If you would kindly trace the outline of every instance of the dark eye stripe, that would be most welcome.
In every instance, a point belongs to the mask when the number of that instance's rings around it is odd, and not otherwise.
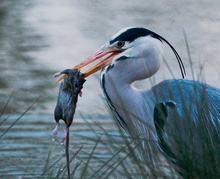
[[[126,41],[131,42],[138,38],[139,37],[145,36],[149,35],[161,41],[161,37],[157,34],[147,29],[143,28],[132,28],[130,29],[129,29],[118,36],[110,41],[110,45],[118,41]]]

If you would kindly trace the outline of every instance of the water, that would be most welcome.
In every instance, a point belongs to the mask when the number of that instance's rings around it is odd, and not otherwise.
[[[191,71],[183,35],[183,29],[187,36],[194,67],[196,74],[200,71],[200,65],[205,64],[204,72],[201,79],[214,86],[220,87],[220,74],[219,67],[220,63],[219,59],[220,53],[219,49],[220,45],[220,15],[219,8],[220,2],[217,0],[186,1],[182,2],[170,0],[168,1],[145,1],[143,0],[120,2],[116,0],[108,1],[97,1],[99,0],[85,1],[57,0],[51,1],[47,0],[41,1],[34,0],[30,1],[23,1],[1,0],[0,5],[0,68],[1,72],[0,81],[0,109],[3,109],[9,95],[14,91],[13,96],[4,114],[20,115],[39,96],[41,96],[34,106],[28,113],[31,119],[26,121],[21,118],[21,125],[11,132],[9,136],[6,135],[1,141],[6,148],[4,151],[5,160],[10,156],[16,157],[23,156],[22,162],[18,158],[7,160],[8,170],[4,169],[4,172],[8,173],[21,174],[30,160],[35,164],[41,163],[36,158],[36,151],[40,154],[37,158],[44,159],[47,154],[52,143],[50,138],[54,123],[52,114],[54,109],[58,92],[58,86],[52,77],[55,72],[72,67],[78,63],[100,47],[109,38],[120,29],[129,26],[141,26],[146,27],[158,33],[164,37],[176,48],[183,60],[188,74],[187,78],[191,79]],[[83,97],[79,101],[76,116],[81,112],[85,115],[96,117],[100,114],[108,119],[108,112],[106,105],[103,101],[101,90],[99,86],[99,73],[87,78],[83,91]],[[181,77],[174,56],[171,51],[165,46],[165,57],[172,66],[175,76]],[[164,64],[161,71],[155,77],[159,80],[165,77],[170,78],[170,74]],[[10,166],[16,161],[21,164],[21,170],[14,166]],[[31,171],[35,171],[34,166],[29,167]],[[42,156],[44,149],[47,149],[47,153]],[[9,151],[10,147],[14,151]],[[82,126],[81,131],[85,130]],[[21,147],[21,141],[24,147]]]
[[[63,134],[64,124],[62,124],[55,141],[51,140],[52,129],[56,125],[51,123],[51,115],[45,115],[40,116],[30,115],[25,115],[13,128],[0,139],[1,143],[0,148],[1,154],[0,163],[1,161],[0,174],[1,178],[17,178],[19,177],[24,178],[46,176],[50,176],[47,171],[43,174],[50,166],[54,166],[52,172],[55,176],[61,165],[65,166],[65,145],[61,145],[59,142]],[[70,148],[70,159],[82,146],[82,148],[72,163],[71,168],[72,170],[77,162],[82,160],[86,161],[89,155],[102,131],[96,124],[90,123],[95,119],[87,119],[91,126],[85,126],[86,121],[83,121],[76,116],[74,123],[71,128],[69,150]],[[102,148],[106,146],[100,144],[95,151],[95,156],[102,160],[110,158],[110,153]],[[109,127],[112,129],[114,125],[111,120],[105,120],[98,118],[94,120],[98,123],[102,123],[102,127],[106,128],[106,131]],[[0,129],[0,135],[15,121],[18,116],[15,115],[10,117],[6,124],[2,125]],[[100,163],[97,161],[93,161],[93,166]],[[92,131],[92,127],[96,132]],[[112,130],[108,130],[108,132],[112,132]],[[55,163],[58,159],[59,163]]]

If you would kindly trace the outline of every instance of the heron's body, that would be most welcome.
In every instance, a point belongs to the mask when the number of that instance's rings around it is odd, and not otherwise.
[[[140,146],[140,155],[145,159],[154,154],[150,160],[159,160],[161,152],[177,165],[177,169],[185,178],[192,177],[207,177],[214,176],[214,178],[220,174],[220,120],[220,90],[204,83],[196,82],[191,80],[177,79],[163,81],[147,90],[141,90],[135,89],[129,84],[117,83],[117,76],[113,77],[108,77],[108,73],[105,73],[101,82],[105,96],[111,109],[122,127],[130,133],[130,135],[135,136],[145,137],[146,139]],[[157,131],[155,129],[155,121],[154,110],[156,105],[160,103],[170,102],[169,101],[175,102],[175,109],[170,109],[168,112],[168,117],[164,120],[164,124],[162,132],[160,137]],[[157,152],[156,146],[157,142],[151,144],[153,152],[147,150],[146,143],[148,139],[156,141],[159,139],[159,147]],[[162,165],[159,161],[158,166]]]
[[[183,78],[185,73],[184,67],[180,57],[172,45],[165,39],[159,35],[147,29],[139,27],[133,27],[121,30],[116,34],[96,52],[75,67],[79,69],[91,62],[110,53],[110,55],[95,66],[84,73],[85,77],[103,68],[101,74],[101,85],[109,105],[121,126],[133,136],[140,136],[146,139],[140,147],[140,151],[144,160],[151,155],[157,159],[157,155],[164,154],[167,159],[171,159],[178,167],[178,171],[185,177],[199,177],[202,172],[217,177],[220,175],[220,152],[220,89],[213,87],[201,82],[181,79],[166,80],[154,86],[150,89],[142,90],[135,89],[131,85],[134,81],[139,80],[146,79],[152,76],[159,70],[161,62],[163,59],[163,49],[162,42],[165,42],[173,51],[177,59]],[[195,172],[191,175],[183,159],[188,157],[188,163],[197,163],[200,165],[191,169]],[[147,145],[147,139],[155,141],[152,145],[152,152]],[[206,167],[199,168],[199,166],[206,166],[207,161],[213,162],[207,170]],[[209,160],[202,159],[205,155]],[[159,150],[154,150],[156,145]],[[182,149],[184,147],[185,154]],[[209,140],[203,140],[204,138]]]
[[[177,110],[178,110],[179,117],[183,118],[188,115],[193,116],[193,121],[197,121],[199,117],[198,113],[202,113],[205,115],[210,115],[210,120],[214,120],[219,122],[220,116],[220,94],[219,89],[215,88],[203,83],[197,82],[190,80],[177,79],[171,80],[166,80],[154,86],[150,89],[146,90],[141,90],[135,89],[129,84],[122,86],[122,82],[117,84],[117,80],[111,77],[109,81],[106,73],[102,83],[102,84],[108,103],[122,126],[132,134],[135,135],[145,135],[149,138],[156,139],[156,133],[154,129],[153,111],[155,107],[155,105],[161,102],[171,101],[169,100],[175,101]],[[150,132],[153,135],[148,136]]]

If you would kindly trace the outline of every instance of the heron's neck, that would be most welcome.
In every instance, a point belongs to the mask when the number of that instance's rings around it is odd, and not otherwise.
[[[142,128],[142,132],[146,134],[148,129],[146,124],[143,123],[146,123],[150,125],[148,126],[153,126],[152,114],[152,110],[149,102],[149,107],[144,110],[143,109],[144,105],[146,105],[147,100],[143,98],[143,92],[133,88],[130,84],[121,78],[117,78],[117,77],[111,75],[111,73],[107,73],[102,76],[102,78],[101,83],[103,91],[105,95],[109,105],[111,108],[114,114],[122,125],[125,128],[133,134],[136,135],[141,134],[135,129],[139,129]]]

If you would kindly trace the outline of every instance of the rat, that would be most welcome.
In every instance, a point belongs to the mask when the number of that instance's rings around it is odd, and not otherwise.
[[[53,141],[54,141],[59,129],[59,120],[61,119],[65,121],[66,127],[64,131],[63,138],[62,136],[61,143],[63,143],[66,139],[66,144],[65,148],[67,164],[68,178],[69,179],[70,179],[70,171],[69,150],[69,128],[72,123],[78,99],[78,96],[82,96],[82,92],[81,91],[86,80],[83,78],[83,74],[79,71],[75,69],[67,69],[62,71],[55,74],[54,75],[54,79],[64,73],[65,77],[61,83],[60,85],[58,97],[57,102],[54,113],[54,117],[56,122],[56,126],[53,132]]]
[[[59,120],[61,119],[65,121],[66,127],[64,131],[63,138],[62,136],[61,143],[62,143],[66,140],[68,140],[69,128],[72,123],[78,99],[78,96],[82,96],[82,92],[81,91],[86,80],[83,78],[83,74],[79,71],[75,69],[67,69],[62,71],[55,74],[54,75],[54,79],[64,73],[65,77],[61,83],[60,85],[58,97],[57,102],[54,113],[54,117],[56,122],[56,126],[53,132],[53,140],[55,140],[55,138],[58,132],[59,126]]]

